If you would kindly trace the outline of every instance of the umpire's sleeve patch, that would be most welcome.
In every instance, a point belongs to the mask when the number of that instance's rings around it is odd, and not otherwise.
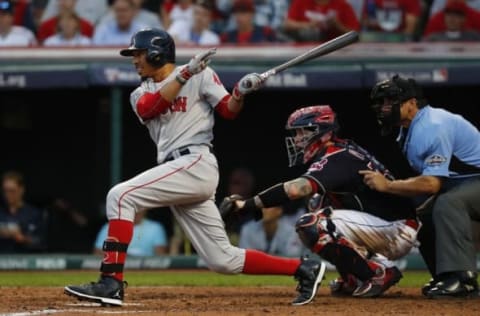
[[[440,166],[445,163],[447,162],[447,158],[441,155],[437,154],[433,154],[433,155],[428,156],[425,161],[425,164],[428,166]]]

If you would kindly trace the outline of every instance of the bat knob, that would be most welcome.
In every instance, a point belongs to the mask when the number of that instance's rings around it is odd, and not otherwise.
[[[249,89],[253,86],[251,85],[253,85],[251,80],[249,79],[248,79],[244,81],[243,84],[244,88]]]

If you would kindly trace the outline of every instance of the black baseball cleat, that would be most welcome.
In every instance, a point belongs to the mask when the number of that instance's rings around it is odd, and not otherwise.
[[[424,284],[421,289],[422,294],[425,296],[427,296],[428,291],[432,289],[439,280],[433,278],[431,279],[430,279],[428,283]]]
[[[299,282],[296,289],[299,293],[297,297],[292,301],[292,305],[303,305],[307,304],[312,301],[316,294],[319,286],[324,277],[326,266],[323,262],[309,259],[307,258],[302,258],[301,263],[294,275],[295,279]]]
[[[458,298],[479,297],[479,288],[477,280],[477,273],[470,271],[461,271],[459,272],[451,273],[449,276],[436,283],[433,287],[426,291],[426,296],[433,299],[444,298]]]
[[[101,276],[99,281],[77,286],[72,285],[64,287],[64,293],[70,296],[73,296],[80,300],[84,300],[99,303],[103,306],[122,306],[124,295],[124,288],[128,284],[124,281],[120,281],[110,276]]]
[[[349,274],[344,277],[341,276],[329,282],[329,286],[331,291],[332,296],[352,296],[353,292],[359,287],[360,283],[360,281],[356,279],[353,275]]]

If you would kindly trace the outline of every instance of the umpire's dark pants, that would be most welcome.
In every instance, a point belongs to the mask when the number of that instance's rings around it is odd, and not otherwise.
[[[445,272],[462,271],[476,271],[476,253],[472,230],[472,225],[471,221],[480,221],[480,177],[476,177],[468,180],[464,180],[438,196],[433,205],[431,212],[424,213],[420,217],[424,226],[420,231],[418,239],[421,243],[420,251],[432,275],[437,275]]]

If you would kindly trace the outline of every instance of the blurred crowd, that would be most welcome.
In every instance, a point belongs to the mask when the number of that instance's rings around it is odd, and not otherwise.
[[[44,205],[35,205],[26,200],[26,182],[23,174],[17,171],[7,171],[2,175],[1,182],[0,217],[0,254],[25,253],[77,253],[101,255],[103,242],[107,235],[108,226],[105,211],[100,209],[94,214],[80,210],[63,198],[55,198]],[[294,228],[296,220],[305,211],[303,200],[279,207],[264,209],[264,218],[258,222],[248,215],[233,215],[224,220],[232,244],[246,248],[250,248],[281,256],[297,257],[307,252],[298,238]],[[129,256],[184,255],[190,255],[196,252],[174,219],[168,207],[139,212],[136,215],[134,233],[128,252]],[[239,194],[245,197],[251,197],[256,190],[255,177],[252,171],[245,167],[237,167],[230,171],[227,178],[223,196],[218,196],[218,201],[231,194]]]
[[[288,42],[320,42],[328,40],[351,30],[359,31],[361,41],[370,42],[441,41],[480,41],[480,0],[77,0],[0,0],[0,46],[127,46],[133,34],[143,28],[159,28],[167,30],[174,38],[178,45],[218,45],[224,43],[250,44]]]

